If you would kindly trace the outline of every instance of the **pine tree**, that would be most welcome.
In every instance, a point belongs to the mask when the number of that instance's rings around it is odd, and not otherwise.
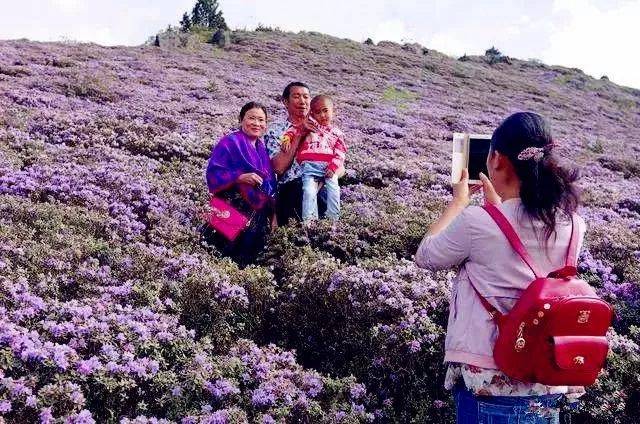
[[[184,12],[182,19],[180,22],[181,28],[182,31],[186,32],[190,30],[192,26],[192,21],[190,16],[188,12]]]
[[[211,29],[220,29],[227,30],[228,28],[221,11],[219,9],[219,5],[217,0],[197,0],[192,11],[191,18],[191,24],[200,26]]]

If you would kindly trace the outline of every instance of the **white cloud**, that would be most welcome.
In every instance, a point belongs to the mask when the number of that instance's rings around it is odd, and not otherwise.
[[[49,0],[54,9],[66,12],[74,12],[76,13],[88,7],[88,3],[87,0]]]
[[[459,38],[454,33],[448,32],[440,32],[433,35],[425,44],[429,46],[429,48],[437,50],[453,56],[461,56],[466,53],[472,53],[473,47]]]
[[[184,12],[191,9],[196,0],[157,0],[151,3],[145,0],[22,0],[20,1],[7,1],[2,6],[0,17],[0,39],[28,38],[39,41],[58,41],[65,39],[85,42],[89,41],[107,45],[139,45],[146,41],[148,37],[171,24],[176,25]]]
[[[640,27],[637,22],[640,15],[640,1],[631,1],[619,3],[616,8],[602,8],[588,0],[555,0],[552,13],[565,16],[565,24],[555,28],[555,31],[551,34],[549,48],[543,53],[542,58],[545,62],[580,68],[597,78],[605,74],[615,82],[625,85],[640,87],[640,57],[637,53],[637,42],[640,38]]]
[[[384,40],[395,41],[402,41],[409,42],[414,40],[414,34],[409,31],[402,20],[396,19],[392,20],[384,21],[376,25],[372,33],[371,38],[376,42]]]

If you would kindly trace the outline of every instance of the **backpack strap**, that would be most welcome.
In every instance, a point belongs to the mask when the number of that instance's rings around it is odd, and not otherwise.
[[[567,253],[565,262],[565,266],[577,267],[578,245],[578,225],[577,218],[576,214],[572,214],[572,229],[570,241]]]
[[[486,299],[477,289],[469,276],[469,282],[479,298],[483,306],[487,311],[492,319],[497,322],[502,318],[503,314],[497,310],[494,306],[489,303]]]
[[[511,246],[533,272],[536,278],[542,278],[543,276],[521,241],[515,230],[504,215],[495,205],[486,202],[484,209],[486,210],[496,223],[508,240]]]
[[[577,276],[578,237],[578,226],[577,217],[574,213],[572,216],[572,228],[569,245],[567,251],[565,261],[565,265],[563,268],[554,271],[549,274],[549,277],[556,278],[569,278]]]

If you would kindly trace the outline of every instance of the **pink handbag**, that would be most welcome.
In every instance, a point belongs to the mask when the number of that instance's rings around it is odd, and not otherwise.
[[[209,203],[211,211],[205,214],[205,218],[210,227],[221,234],[230,241],[234,241],[251,223],[251,219],[247,217],[224,200],[217,197],[212,197]]]

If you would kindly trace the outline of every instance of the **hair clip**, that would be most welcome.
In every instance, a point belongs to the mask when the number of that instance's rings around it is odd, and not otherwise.
[[[553,147],[554,143],[550,143],[543,147],[530,147],[526,148],[519,153],[517,157],[518,160],[534,160],[534,162],[538,162],[542,160],[547,152]]]

